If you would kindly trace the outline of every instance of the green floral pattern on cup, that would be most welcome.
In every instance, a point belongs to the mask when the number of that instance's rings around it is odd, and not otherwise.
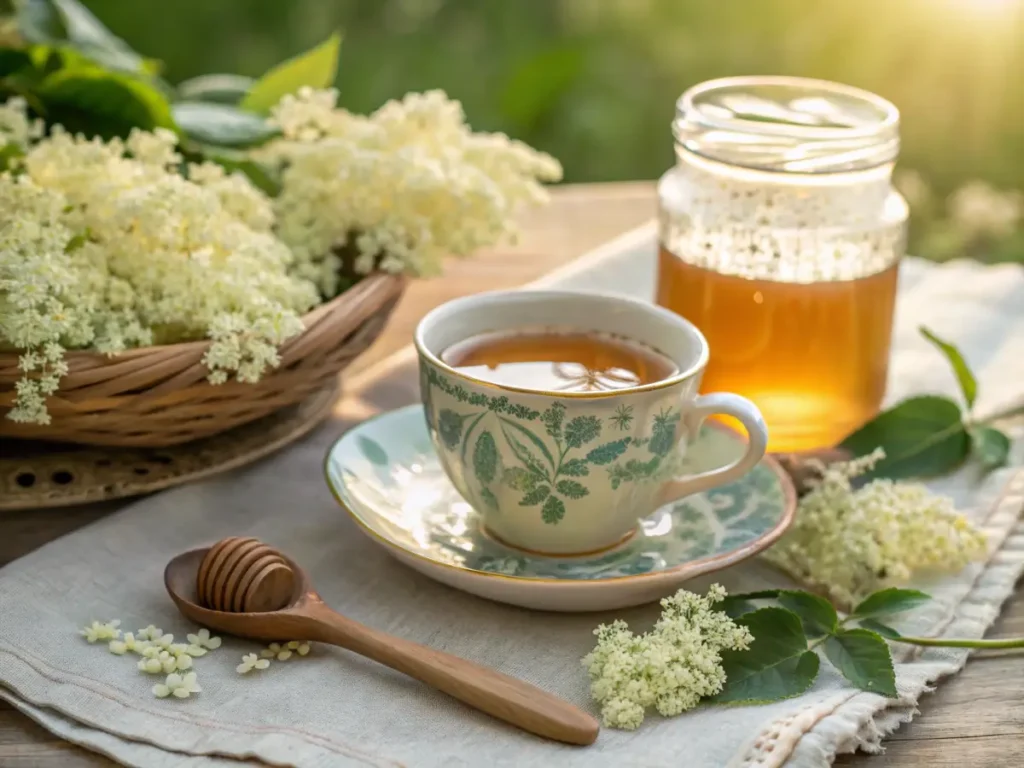
[[[563,558],[532,555],[503,544],[482,532],[478,512],[469,507],[450,482],[433,451],[418,408],[408,408],[364,423],[334,446],[327,461],[328,481],[349,510],[366,526],[396,546],[434,560],[470,570],[517,577],[568,580],[603,580],[665,571],[748,547],[778,527],[786,514],[786,497],[781,479],[768,464],[760,464],[738,481],[666,506],[643,520],[638,535],[612,550],[594,555]],[[742,440],[722,428],[704,427],[695,442],[692,472],[716,465],[743,448]],[[493,483],[498,477],[497,446],[480,434],[473,443],[473,459]],[[389,456],[390,472],[378,472],[380,456]],[[415,499],[430,499],[430,504],[408,504]]]
[[[644,437],[615,436],[630,427],[634,419],[632,406],[622,404],[605,421],[594,415],[580,415],[566,419],[566,405],[555,399],[542,411],[510,402],[508,397],[469,391],[426,364],[421,364],[421,386],[428,423],[448,451],[459,452],[463,461],[470,455],[476,502],[497,511],[497,485],[519,492],[519,507],[538,507],[542,521],[556,526],[576,502],[590,495],[590,489],[577,479],[599,471],[605,472],[610,490],[616,490],[625,483],[636,483],[661,478],[677,439],[677,431],[681,415],[679,409],[664,408],[655,415]],[[443,407],[434,415],[434,388],[451,397],[460,408]],[[515,461],[504,466],[498,440],[507,448],[507,452]]]

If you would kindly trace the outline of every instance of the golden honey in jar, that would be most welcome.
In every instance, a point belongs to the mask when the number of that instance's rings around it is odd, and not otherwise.
[[[739,392],[757,403],[768,425],[771,451],[803,451],[833,445],[877,413],[885,392],[899,261],[904,249],[907,206],[891,184],[892,167],[898,151],[898,113],[893,105],[867,92],[837,84],[797,78],[758,77],[709,81],[690,90],[679,101],[674,127],[678,164],[659,181],[660,245],[656,301],[692,321],[708,338],[711,354],[701,390]]]

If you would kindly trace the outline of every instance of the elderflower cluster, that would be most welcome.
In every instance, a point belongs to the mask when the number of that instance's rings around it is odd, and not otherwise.
[[[302,331],[301,315],[320,300],[314,284],[292,273],[293,256],[288,247],[270,232],[273,221],[272,203],[241,174],[228,176],[206,164],[191,167],[191,178],[182,177],[174,133],[160,129],[152,133],[134,130],[126,141],[91,139],[71,135],[56,125],[49,136],[27,145],[15,171],[0,173],[0,346],[19,350],[22,379],[16,383],[16,399],[7,417],[21,422],[49,423],[45,403],[67,371],[64,350],[85,348],[111,354],[133,347],[198,339],[213,339],[204,361],[215,384],[233,376],[250,383],[278,364],[277,346]],[[13,125],[8,135],[17,136],[25,105],[12,100],[0,108],[0,131]]]
[[[737,625],[723,612],[715,610],[715,605],[725,598],[726,590],[717,584],[710,587],[705,597],[682,590],[660,602],[664,612],[651,631],[639,636],[632,633],[624,621],[619,620],[596,628],[597,647],[582,660],[592,680],[591,689],[593,698],[602,705],[602,717],[606,726],[632,730],[641,724],[648,709],[653,707],[664,716],[675,716],[696,706],[704,698],[722,691],[726,677],[721,664],[722,649],[744,650],[753,639],[748,629]]]
[[[301,275],[314,281],[327,296],[335,290],[340,263],[339,248],[355,249],[355,272],[365,274],[373,269],[418,274],[437,273],[443,256],[467,254],[510,233],[513,215],[520,206],[545,200],[540,182],[560,179],[561,167],[554,159],[504,135],[472,133],[460,104],[439,91],[408,95],[399,101],[390,101],[367,117],[336,108],[337,91],[303,89],[294,96],[284,97],[271,116],[283,136],[260,152],[261,156],[283,165],[283,191],[275,202],[278,236],[294,250]]]
[[[555,160],[503,135],[471,133],[460,105],[437,90],[390,102],[368,117],[336,108],[336,92],[305,89],[282,100],[271,116],[283,136],[252,155],[281,173],[282,192],[273,200],[239,172],[229,173],[214,163],[184,164],[172,131],[132,131],[127,140],[75,137],[57,125],[44,137],[41,123],[28,119],[24,99],[10,99],[0,107],[0,186],[0,350],[18,352],[21,375],[7,419],[48,425],[47,398],[56,393],[68,369],[66,351],[86,349],[112,355],[136,347],[210,339],[204,361],[213,385],[233,378],[250,384],[279,364],[279,345],[304,331],[300,315],[333,296],[354,277],[377,269],[418,274],[437,272],[443,255],[464,255],[507,234],[518,207],[546,199],[539,181],[559,179],[562,170]]]
[[[836,603],[851,606],[876,590],[906,583],[916,572],[934,569],[955,572],[986,551],[986,538],[962,515],[957,513],[950,499],[931,493],[923,484],[877,479],[854,491],[851,480],[871,470],[885,455],[881,448],[870,455],[847,462],[815,466],[821,477],[813,482],[813,489],[801,499],[793,526],[779,542],[765,553],[767,558],[801,581],[825,590]]]

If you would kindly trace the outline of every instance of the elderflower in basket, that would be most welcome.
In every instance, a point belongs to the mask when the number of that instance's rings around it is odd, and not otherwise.
[[[263,192],[245,175],[209,162],[192,162],[190,152],[171,130],[132,130],[125,140],[90,138],[30,120],[24,101],[12,100],[0,107],[0,145],[11,149],[7,170],[0,174],[0,370],[16,371],[16,378],[0,378],[0,434],[14,434],[11,424],[44,425],[51,423],[50,400],[75,371],[69,349],[116,356],[132,349],[201,341],[208,344],[195,365],[200,377],[161,358],[158,374],[139,369],[124,398],[171,378],[191,387],[204,376],[212,384],[260,382],[282,363],[282,346],[305,333],[304,314],[346,292],[371,273],[436,274],[445,255],[465,255],[510,233],[517,208],[545,199],[540,182],[559,179],[558,162],[504,136],[472,133],[459,104],[438,91],[410,95],[363,117],[337,108],[335,91],[303,89],[282,99],[267,119],[267,129],[280,137],[250,153],[251,162],[265,162],[281,183],[276,197]],[[76,380],[77,409],[86,410],[84,390]],[[322,373],[333,379],[337,366]]]

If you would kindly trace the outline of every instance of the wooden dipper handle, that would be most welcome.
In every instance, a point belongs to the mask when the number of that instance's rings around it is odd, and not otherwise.
[[[570,744],[589,745],[596,740],[600,726],[593,717],[571,704],[530,684],[494,670],[431,648],[380,632],[338,614],[320,602],[311,602],[302,607],[302,613],[309,623],[306,634],[310,639],[343,647],[417,679],[469,705],[531,733]]]

